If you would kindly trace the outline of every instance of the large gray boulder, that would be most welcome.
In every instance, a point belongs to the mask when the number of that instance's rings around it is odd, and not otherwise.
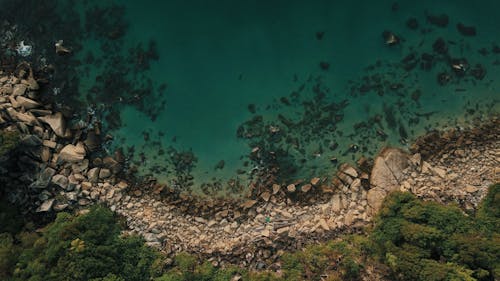
[[[403,172],[410,164],[410,155],[401,150],[394,148],[385,148],[377,157],[374,162],[374,164],[370,178],[370,184],[371,188],[367,194],[367,198],[368,204],[371,208],[372,214],[377,212],[379,210],[383,200],[388,193],[399,189],[401,180],[403,176]]]
[[[76,146],[71,144],[66,145],[59,153],[58,157],[58,161],[63,162],[68,162],[73,163],[81,161],[85,158],[86,153],[84,145],[80,142],[78,142]]]

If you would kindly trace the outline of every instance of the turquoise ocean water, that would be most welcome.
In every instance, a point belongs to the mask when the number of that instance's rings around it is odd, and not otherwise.
[[[290,120],[300,120],[305,113],[304,102],[315,100],[313,107],[334,103],[343,105],[333,111],[338,117],[334,130],[325,135],[318,115],[309,116],[300,128],[287,130],[287,136],[301,139],[301,148],[283,143],[279,146],[292,155],[298,169],[289,179],[332,175],[337,165],[330,160],[353,162],[362,155],[373,156],[385,145],[406,146],[414,138],[429,130],[465,125],[474,118],[484,118],[498,112],[500,55],[492,50],[499,41],[500,21],[497,16],[500,5],[497,1],[286,1],[282,0],[272,1],[204,1],[200,0],[172,1],[123,1],[128,27],[124,43],[133,46],[138,42],[155,41],[160,59],[153,63],[147,74],[155,83],[168,85],[164,96],[151,102],[166,104],[154,121],[130,105],[120,109],[123,126],[113,132],[116,146],[134,146],[136,153],[145,153],[144,161],[135,160],[142,174],[151,173],[166,183],[175,182],[175,173],[151,171],[151,167],[171,165],[159,148],[173,147],[179,151],[192,151],[198,160],[190,172],[195,187],[215,179],[225,182],[232,178],[239,178],[244,185],[254,164],[244,165],[253,147],[248,139],[237,137],[238,127],[256,115],[284,130],[277,116],[281,115]],[[486,69],[486,76],[481,80],[468,76],[456,80],[451,65],[433,53],[432,45],[440,36],[446,41],[451,57],[466,58],[472,70],[477,63]],[[413,70],[404,70],[402,59],[415,52],[418,59],[424,53],[433,54],[436,58],[430,70],[422,70],[419,62]],[[380,95],[375,91],[363,92],[359,90],[366,76],[384,81],[384,95]],[[426,16],[444,14],[450,18],[447,27],[439,27],[428,22]],[[398,46],[387,46],[382,36],[384,30],[393,31],[402,41]],[[463,36],[456,29],[458,22],[477,28],[477,36]],[[451,75],[453,81],[441,87],[435,78],[443,70]],[[413,16],[420,25],[414,31],[405,24]],[[293,92],[300,92],[300,97],[289,105],[281,97],[293,100]],[[324,97],[318,100],[315,85],[323,90]],[[88,41],[84,48],[88,50],[95,48],[95,42]],[[215,169],[222,159],[225,166],[221,169]],[[250,104],[255,106],[255,114],[248,109]],[[84,79],[81,87],[84,92],[87,84]],[[359,149],[349,149],[354,143]],[[485,47],[487,54],[478,51]],[[329,65],[322,68],[321,61]],[[145,141],[144,132],[150,136]],[[336,149],[328,148],[335,143]]]

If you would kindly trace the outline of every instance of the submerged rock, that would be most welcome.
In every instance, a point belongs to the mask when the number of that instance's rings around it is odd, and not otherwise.
[[[443,55],[448,53],[448,48],[446,43],[443,38],[440,37],[434,42],[432,46],[434,51],[439,54],[441,54]]]
[[[466,36],[476,36],[476,30],[474,26],[466,26],[462,23],[459,23],[456,25],[457,29],[461,35]]]
[[[447,26],[449,22],[449,18],[448,15],[444,14],[435,15],[431,14],[427,14],[426,16],[427,22],[439,27],[441,27],[443,28]]]
[[[417,19],[413,17],[409,18],[406,22],[406,26],[411,29],[414,30],[416,30],[417,29],[419,25]]]

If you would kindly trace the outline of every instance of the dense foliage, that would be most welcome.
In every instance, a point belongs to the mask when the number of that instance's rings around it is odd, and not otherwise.
[[[24,231],[14,236],[9,233],[0,234],[0,261],[2,261],[0,271],[0,280],[28,280],[32,281],[45,280],[148,280],[153,263],[157,257],[156,253],[144,245],[143,239],[136,237],[120,237],[120,228],[111,211],[102,207],[95,207],[86,214],[74,216],[66,213],[60,213],[54,222],[43,229],[35,231]]]
[[[496,184],[490,187],[489,193],[482,203],[476,216],[470,216],[462,212],[457,206],[446,206],[433,202],[424,202],[407,193],[394,193],[387,197],[380,214],[372,235],[374,244],[379,248],[381,260],[391,268],[393,280],[498,280],[500,276],[500,238],[499,227],[500,185]]]
[[[490,186],[489,192],[475,215],[468,215],[455,206],[447,206],[432,202],[425,202],[408,193],[396,192],[388,196],[372,230],[368,230],[366,235],[348,235],[339,240],[307,247],[295,253],[285,253],[278,261],[283,269],[278,272],[254,272],[235,267],[217,268],[208,261],[201,262],[193,256],[183,253],[178,255],[166,267],[165,258],[145,246],[139,237],[120,237],[120,227],[112,213],[103,207],[95,207],[86,214],[76,216],[64,213],[59,214],[55,222],[42,229],[34,230],[32,224],[25,224],[23,231],[18,232],[22,225],[10,208],[0,208],[0,266],[0,280],[77,280],[110,281],[141,280],[168,281],[193,280],[231,280],[238,275],[244,280],[360,280],[363,275],[377,274],[391,280],[476,280],[483,281],[498,280],[500,273],[500,184]]]

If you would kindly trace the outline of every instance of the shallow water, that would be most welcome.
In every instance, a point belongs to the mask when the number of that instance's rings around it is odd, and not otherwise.
[[[396,8],[393,1],[170,1],[122,1],[129,26],[125,38],[124,48],[154,39],[160,58],[146,73],[157,85],[167,83],[165,95],[149,102],[158,104],[164,101],[165,105],[154,121],[131,105],[120,109],[123,126],[114,132],[116,146],[135,147],[135,162],[143,174],[153,174],[163,181],[174,185],[178,176],[173,167],[170,146],[179,151],[192,151],[197,160],[189,171],[195,190],[204,182],[219,181],[225,182],[232,178],[238,178],[244,187],[248,182],[251,169],[260,163],[247,159],[255,145],[251,141],[262,141],[261,137],[251,140],[237,137],[238,127],[258,114],[263,117],[262,127],[267,135],[266,146],[288,152],[289,157],[279,163],[297,168],[279,181],[331,175],[336,167],[331,158],[336,157],[339,162],[352,162],[362,155],[370,157],[385,145],[404,146],[417,136],[431,129],[465,125],[474,118],[484,118],[499,112],[499,54],[492,52],[493,44],[499,44],[496,33],[500,28],[495,12],[500,6],[496,1],[481,1],[481,5],[468,1],[399,1]],[[439,36],[447,41],[451,58],[466,58],[470,66],[465,78],[457,78],[448,62],[433,53],[432,45]],[[402,65],[401,60],[412,52],[433,54],[435,58],[431,70],[422,70],[419,64],[408,72]],[[366,75],[378,75],[382,82],[383,97],[372,90],[364,93],[359,90]],[[443,13],[449,15],[449,24],[444,29],[426,22],[426,12],[437,15]],[[382,37],[383,30],[390,30],[404,40],[397,46],[386,46]],[[456,27],[457,22],[475,26],[478,35],[470,37],[460,35]],[[471,69],[479,62],[488,72],[481,81],[470,76]],[[453,80],[445,86],[438,85],[436,75],[443,70],[449,73]],[[289,128],[277,119],[279,114],[296,123],[301,119],[300,125]],[[420,25],[417,30],[408,29],[405,21],[414,16]],[[283,139],[274,139],[268,131],[271,125],[279,129]],[[82,93],[93,83],[91,75],[82,81]],[[83,48],[97,52],[96,42],[89,40]],[[321,112],[340,116],[321,121]],[[304,109],[304,102],[320,110]],[[348,151],[352,143],[360,148],[356,151]],[[222,159],[225,166],[221,169],[214,168]],[[486,56],[477,51],[484,47],[489,52]],[[320,62],[329,63],[328,69],[321,69]],[[334,109],[320,108],[334,102]],[[249,104],[255,105],[255,113],[250,113]],[[317,32],[325,32],[321,39],[317,39]],[[335,150],[328,147],[335,143],[339,144]],[[300,93],[294,102],[293,92]],[[148,132],[149,140],[145,141],[144,132]],[[137,154],[145,154],[143,162]],[[320,114],[303,115],[312,111]],[[282,101],[285,96],[290,105]],[[118,107],[120,97],[115,98]],[[297,141],[285,141],[286,137]]]

